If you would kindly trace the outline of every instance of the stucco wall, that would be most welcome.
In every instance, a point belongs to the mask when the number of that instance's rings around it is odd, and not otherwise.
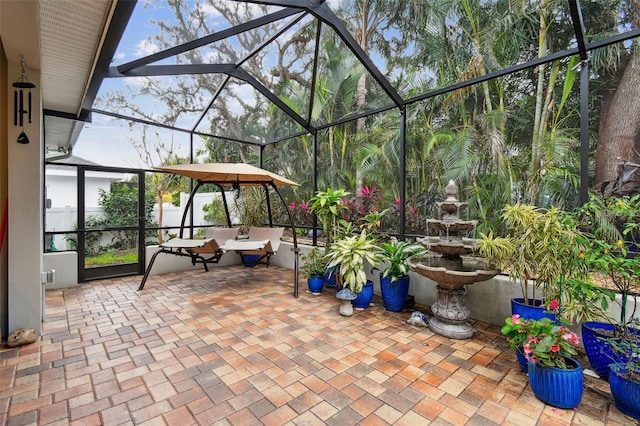
[[[8,166],[8,184],[9,216],[7,233],[8,241],[8,301],[9,310],[8,331],[23,327],[35,328],[40,334],[42,327],[42,310],[43,287],[41,282],[42,260],[42,241],[43,229],[42,222],[43,203],[41,194],[43,182],[42,161],[43,143],[41,105],[41,87],[39,70],[27,68],[29,78],[37,87],[32,90],[32,123],[25,122],[24,129],[30,140],[28,145],[15,143],[22,129],[12,124],[8,127]],[[18,62],[14,63],[8,62],[8,81],[16,81],[20,76],[20,67]]]
[[[486,281],[467,286],[466,290],[465,303],[470,312],[470,318],[500,326],[504,324],[504,319],[511,315],[510,300],[516,297],[522,297],[520,286],[511,282],[507,276],[501,275]],[[58,288],[77,284],[77,275],[61,273],[67,270],[76,270],[77,264],[77,257],[74,252],[45,254],[45,270],[56,269],[57,273],[56,283],[48,284],[46,288]],[[424,312],[430,315],[430,306],[436,301],[436,283],[414,272],[410,272],[411,282],[409,294],[414,296],[417,304],[425,306]],[[155,275],[178,271],[193,270],[203,270],[202,265],[192,266],[188,257],[181,257],[164,254],[159,254],[150,275]],[[289,269],[294,269],[294,255],[292,243],[282,242],[277,254],[271,258],[271,264],[277,266]],[[208,265],[212,268],[240,263],[240,257],[235,253],[226,253],[218,265]],[[371,272],[371,268],[367,268],[367,274],[374,284],[374,291],[380,295],[379,275],[377,271]],[[158,250],[158,246],[147,246],[146,251],[147,266],[154,253]],[[610,307],[610,316],[616,319],[619,315],[619,303],[612,303]],[[312,247],[304,245],[299,245],[300,257],[310,251]],[[299,284],[299,292],[307,291],[306,282],[300,275]],[[630,299],[630,308],[634,300]]]

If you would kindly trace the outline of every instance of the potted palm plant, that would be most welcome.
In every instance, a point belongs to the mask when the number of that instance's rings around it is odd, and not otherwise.
[[[315,214],[322,227],[323,233],[326,239],[325,246],[328,249],[339,232],[340,228],[340,223],[339,214],[345,208],[344,204],[344,200],[350,193],[342,188],[335,190],[328,188],[324,191],[317,191],[308,203],[310,211]],[[328,268],[325,274],[325,287],[334,288],[337,286],[336,281],[336,266]]]
[[[523,297],[512,299],[512,310],[523,317],[539,319],[545,316],[553,318],[551,314],[544,312],[543,301],[552,299],[559,291],[558,287],[570,274],[580,272],[574,268],[573,262],[582,250],[580,244],[580,231],[571,215],[553,207],[547,210],[531,205],[518,204],[505,206],[502,216],[508,232],[504,237],[482,234],[477,246],[480,253],[491,265],[508,272],[511,279],[521,285]],[[542,289],[542,295],[537,294],[538,289]]]
[[[328,188],[324,191],[317,191],[315,195],[309,200],[310,211],[316,215],[322,226],[324,235],[326,236],[326,247],[330,246],[337,232],[339,213],[343,207],[343,199],[350,193],[342,188],[335,190]]]
[[[309,291],[315,295],[320,294],[324,286],[324,277],[326,269],[326,263],[324,259],[324,255],[319,248],[315,247],[307,254],[302,256],[303,265],[300,267],[300,271],[307,280]]]
[[[367,279],[365,268],[365,262],[375,267],[379,262],[378,247],[376,242],[366,230],[362,230],[360,234],[346,236],[336,241],[329,247],[327,255],[328,261],[327,267],[337,267],[338,282],[343,289],[337,293],[337,297],[343,301],[340,308],[341,315],[350,317],[353,313],[353,306],[351,302],[362,292],[366,297],[360,303],[356,303],[356,308],[368,307],[373,295],[373,283]]]
[[[385,309],[396,312],[402,311],[405,305],[408,294],[410,283],[408,259],[415,256],[421,256],[425,254],[427,250],[423,245],[407,241],[400,241],[393,236],[390,241],[381,243],[379,247],[379,259],[387,265],[380,274],[380,285],[383,302]]]

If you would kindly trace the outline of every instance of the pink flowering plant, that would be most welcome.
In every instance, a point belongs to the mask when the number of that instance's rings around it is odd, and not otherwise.
[[[313,219],[309,204],[306,202],[301,202],[297,203],[292,201],[288,206],[288,208],[294,218],[295,223],[299,225],[303,225],[308,226],[312,224],[312,219]]]
[[[575,348],[580,342],[577,335],[569,329],[570,321],[558,315],[556,322],[548,318],[536,319],[524,319],[515,314],[506,319],[501,331],[507,338],[511,347],[523,352],[528,362],[533,363],[539,363],[543,365],[565,369],[569,368],[566,359],[577,355]],[[557,312],[558,302],[554,300],[549,306]]]

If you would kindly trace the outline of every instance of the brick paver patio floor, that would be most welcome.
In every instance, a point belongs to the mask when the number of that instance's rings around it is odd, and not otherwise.
[[[470,340],[451,340],[405,323],[410,311],[395,314],[384,310],[378,297],[373,306],[348,318],[338,315],[338,301],[330,290],[316,297],[306,292],[306,282],[300,279],[300,298],[292,297],[293,272],[280,267],[214,267],[211,272],[195,271],[151,276],[143,292],[136,291],[141,276],[93,282],[72,288],[46,291],[46,319],[42,341],[18,348],[0,349],[0,424],[40,424],[117,425],[122,424],[219,425],[387,425],[463,425],[550,425],[633,424],[613,406],[606,382],[587,378],[582,404],[574,411],[548,407],[535,398],[497,327],[475,322],[476,334]]]

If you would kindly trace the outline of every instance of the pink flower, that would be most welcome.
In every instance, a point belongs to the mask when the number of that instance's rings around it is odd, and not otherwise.
[[[396,198],[395,201],[396,206],[399,206],[401,201],[400,198]]]
[[[535,362],[535,361],[531,356],[532,351],[529,343],[528,343],[523,346],[523,350],[525,357],[526,358],[528,362]]]
[[[288,209],[295,210],[296,206],[296,203],[295,202],[291,202],[288,207],[290,208]]]
[[[575,345],[579,344],[579,339],[577,335],[573,332],[568,332],[570,333],[563,334],[562,337],[564,340],[570,343]]]
[[[559,344],[557,345],[551,345],[550,348],[551,352],[558,353],[561,349],[560,345]]]
[[[552,300],[549,305],[551,309],[555,310],[559,308],[559,302],[556,300]]]
[[[516,325],[519,324],[520,324],[520,315],[518,314],[513,314],[511,320],[512,318],[512,324]]]

